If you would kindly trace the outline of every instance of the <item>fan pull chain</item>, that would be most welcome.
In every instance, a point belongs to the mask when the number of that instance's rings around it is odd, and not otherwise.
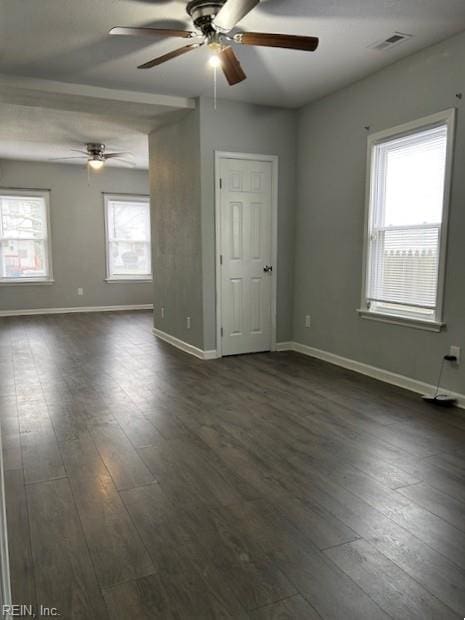
[[[217,68],[215,65],[213,68],[214,93],[214,109],[216,112],[217,108]]]

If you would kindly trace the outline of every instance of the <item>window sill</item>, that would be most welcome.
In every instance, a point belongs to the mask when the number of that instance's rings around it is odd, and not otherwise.
[[[20,279],[16,280],[12,279],[13,280],[0,280],[0,286],[18,286],[41,285],[53,285],[56,281],[52,279],[41,280],[35,279]]]
[[[149,283],[153,282],[153,278],[106,278],[104,282],[111,283]]]
[[[391,324],[423,330],[425,331],[440,332],[445,325],[445,323],[436,321],[432,321],[386,314],[373,312],[365,309],[358,309],[357,311],[361,318]]]

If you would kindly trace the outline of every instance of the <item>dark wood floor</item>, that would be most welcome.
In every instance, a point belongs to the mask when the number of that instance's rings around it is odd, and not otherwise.
[[[0,320],[0,385],[12,583],[15,602],[56,606],[65,619],[117,620],[234,618],[312,620],[317,618],[347,620],[463,618],[465,611],[465,414],[460,410],[433,410],[412,394],[292,353],[264,354],[202,363],[153,338],[150,313],[107,313],[9,319]]]

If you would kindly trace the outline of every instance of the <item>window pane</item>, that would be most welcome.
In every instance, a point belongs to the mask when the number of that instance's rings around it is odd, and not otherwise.
[[[447,145],[447,131],[446,126],[380,145],[384,162],[384,178],[380,180],[384,191],[384,199],[382,225],[387,226],[393,226],[432,223],[439,223],[442,219]]]
[[[106,208],[108,243],[108,277],[135,278],[151,277],[150,219],[150,208],[148,200],[124,199],[113,198],[107,197],[106,202]]]
[[[112,275],[122,276],[126,275],[137,276],[150,276],[151,272],[150,251],[150,243],[132,242],[119,241],[109,243],[110,261],[110,271]]]
[[[45,214],[45,203],[44,199],[40,197],[18,196],[5,196],[0,199],[1,223],[2,237],[11,239],[18,238],[26,239],[30,238],[43,239],[47,237],[47,224]]]
[[[381,231],[373,243],[373,280],[372,295],[373,299],[435,308],[436,296],[438,276],[439,244],[440,228],[415,228]]]
[[[46,250],[46,241],[24,240],[5,240],[0,244],[1,248],[0,265],[1,277],[6,278],[23,278],[46,277],[48,273]]]
[[[149,207],[147,203],[110,201],[109,206],[109,214],[108,230],[110,239],[123,240],[149,241],[150,235]]]

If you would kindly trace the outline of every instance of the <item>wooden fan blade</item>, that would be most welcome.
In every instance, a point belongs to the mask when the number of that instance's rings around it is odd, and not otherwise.
[[[218,54],[224,74],[230,86],[231,85],[235,85],[243,81],[247,78],[234,51],[231,47],[226,47]]]
[[[163,55],[139,66],[138,65],[138,69],[148,69],[161,64],[179,56],[180,56],[197,48],[202,44],[191,44]]]
[[[239,43],[246,45],[271,47],[275,47],[305,51],[315,51],[319,44],[319,39],[315,37],[276,34],[268,33],[257,33],[250,32],[246,33],[239,33],[234,35],[234,40]]]
[[[122,27],[118,26],[113,28],[109,32],[110,35],[157,37],[171,37],[190,38],[198,36],[196,32],[173,29],[160,29],[145,27]]]
[[[128,155],[132,155],[131,153],[127,152],[117,152],[113,153],[103,154],[104,159],[118,158],[124,156]]]
[[[226,31],[230,30],[255,7],[259,4],[260,0],[227,0],[213,20],[214,25],[220,29]]]

